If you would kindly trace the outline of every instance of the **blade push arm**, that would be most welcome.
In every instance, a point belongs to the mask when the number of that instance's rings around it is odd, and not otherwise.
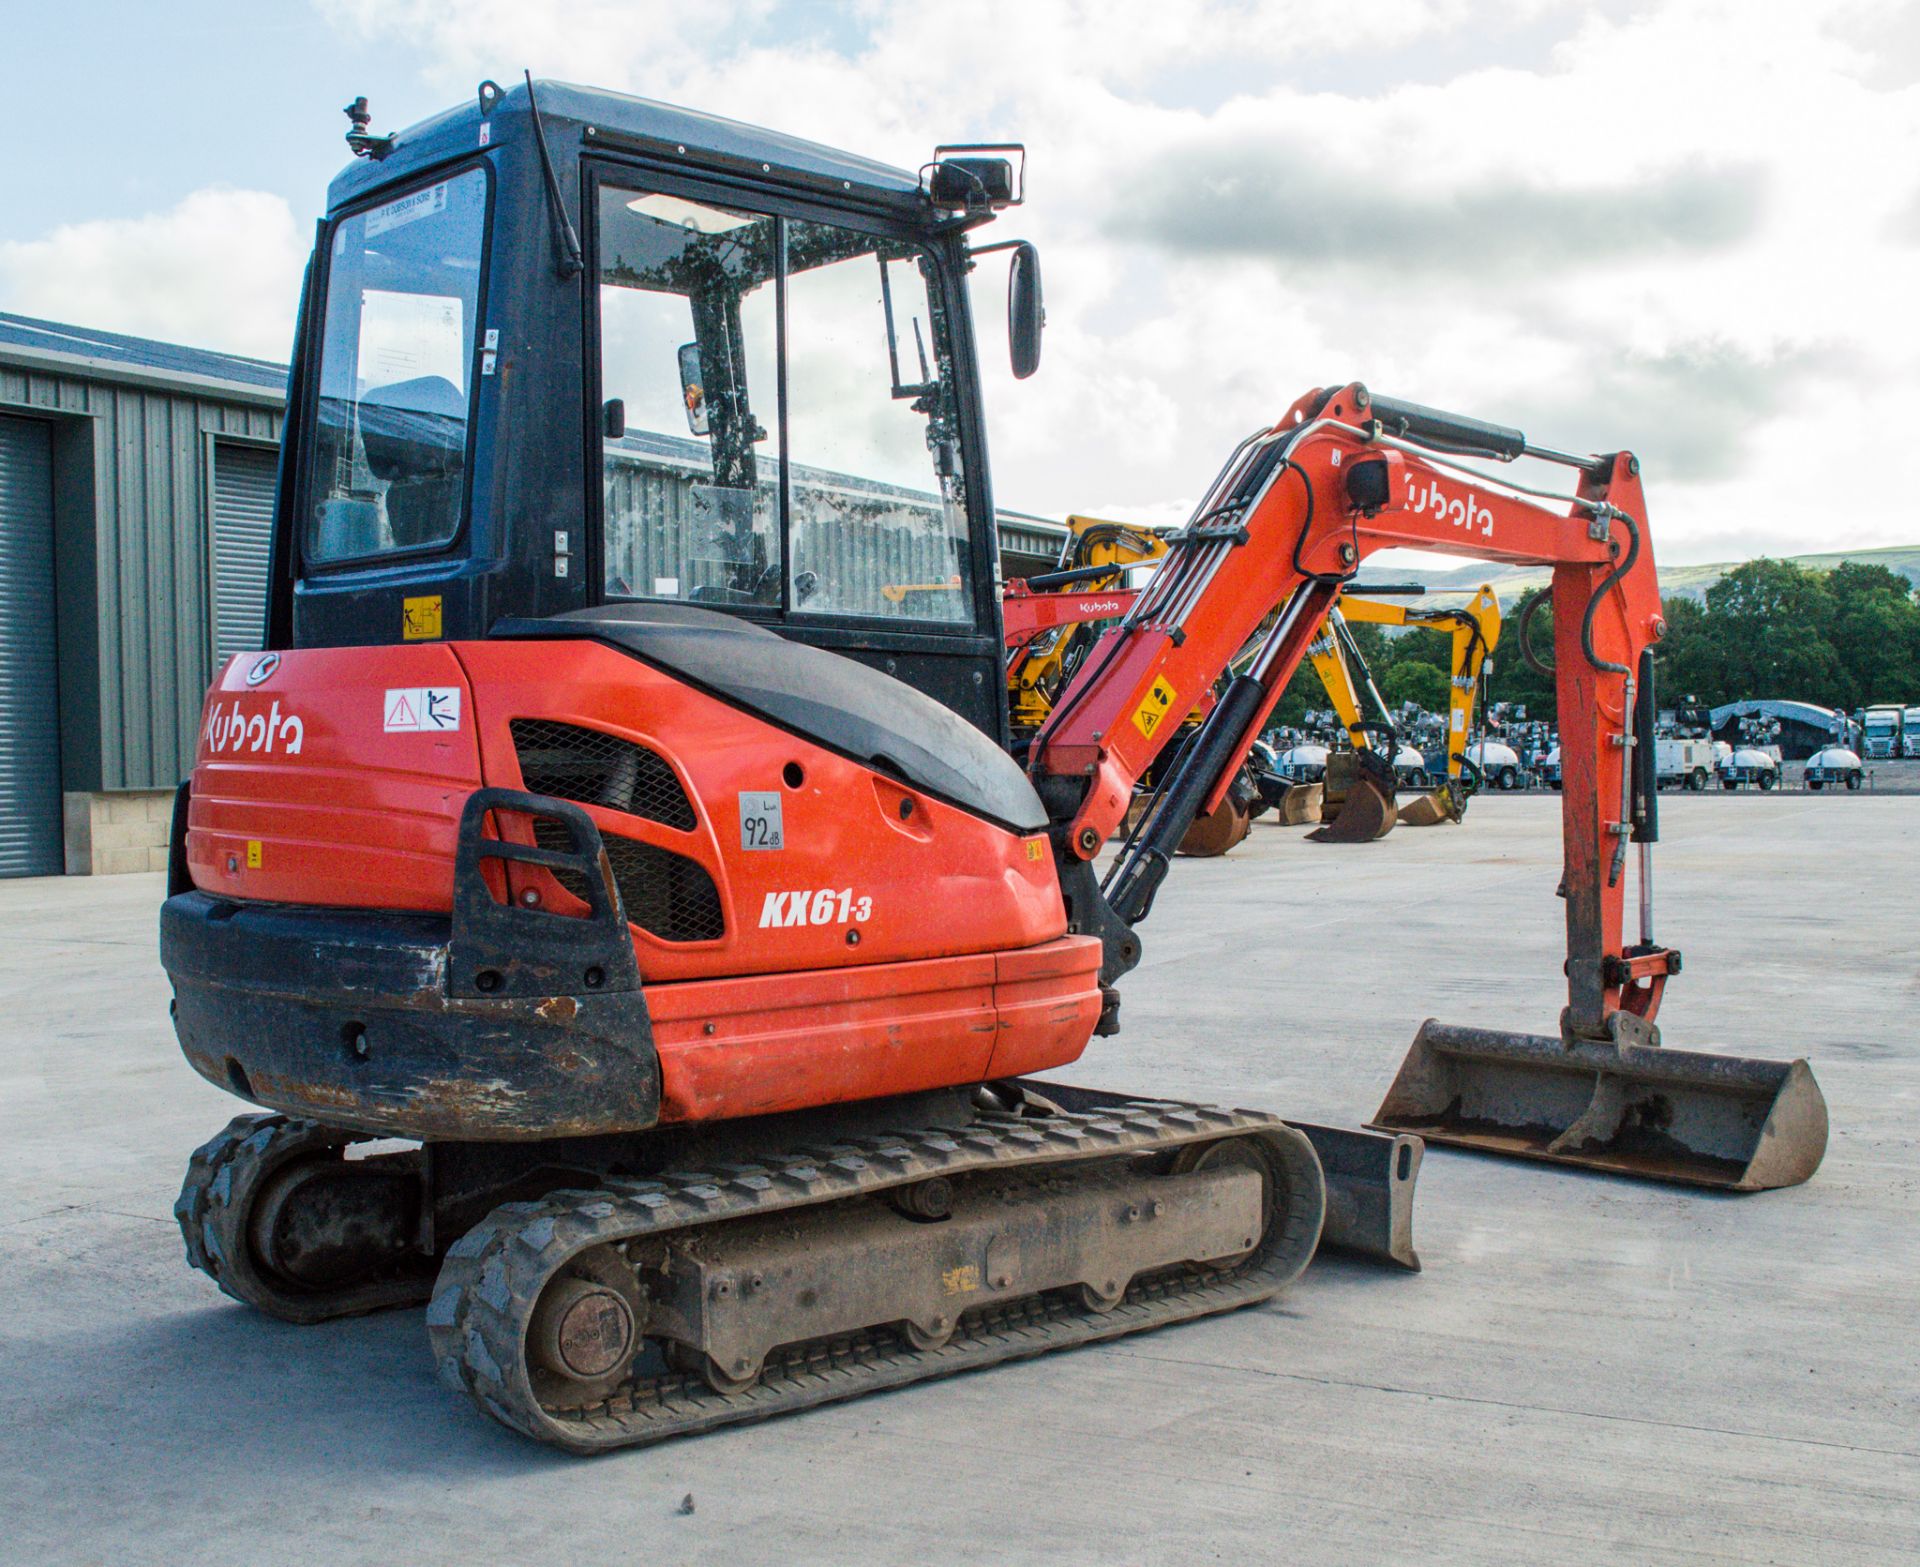
[[[1370,554],[1396,545],[1553,569],[1572,1026],[1581,1033],[1604,1032],[1608,1015],[1624,1006],[1649,1018],[1670,964],[1647,940],[1630,952],[1621,942],[1622,861],[1633,822],[1630,775],[1635,679],[1642,655],[1663,632],[1637,460],[1625,453],[1587,460],[1528,446],[1520,433],[1379,398],[1355,384],[1303,396],[1279,423],[1240,444],[1130,610],[1090,651],[1035,740],[1029,765],[1053,819],[1061,864],[1092,861],[1124,817],[1133,787],[1160,753],[1197,693],[1214,682],[1277,605],[1281,611],[1202,729],[1169,772],[1153,814],[1106,879],[1110,909],[1127,925],[1144,916],[1187,821],[1227,784],[1342,590]],[[1537,500],[1519,486],[1461,465],[1463,454],[1505,461],[1524,453],[1577,468],[1578,493]]]

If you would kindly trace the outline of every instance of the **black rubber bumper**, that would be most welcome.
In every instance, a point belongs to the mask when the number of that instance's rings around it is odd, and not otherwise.
[[[454,914],[446,916],[240,903],[198,891],[177,892],[161,909],[161,959],[175,990],[175,1028],[186,1059],[207,1079],[252,1102],[342,1128],[410,1139],[468,1141],[532,1140],[642,1130],[659,1119],[659,1066],[624,911],[598,872],[599,834],[578,807],[505,790],[479,792],[464,818]],[[576,859],[612,900],[596,897],[590,918],[576,919],[494,903],[477,869],[486,858],[557,864]],[[489,809],[518,809],[559,818],[576,830],[573,855],[480,838],[480,820]]]

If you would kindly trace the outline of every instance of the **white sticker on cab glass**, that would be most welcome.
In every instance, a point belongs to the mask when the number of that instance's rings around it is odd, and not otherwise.
[[[445,211],[447,204],[447,186],[445,182],[410,193],[384,205],[370,210],[366,215],[365,233],[369,238]]]

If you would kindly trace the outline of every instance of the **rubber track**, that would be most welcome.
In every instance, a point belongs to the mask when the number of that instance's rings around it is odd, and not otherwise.
[[[426,1301],[433,1286],[428,1272],[331,1291],[304,1291],[286,1287],[256,1264],[247,1230],[252,1203],[268,1177],[286,1164],[309,1158],[332,1158],[348,1144],[367,1139],[310,1121],[277,1114],[240,1115],[193,1154],[173,1211],[182,1231],[189,1265],[210,1277],[228,1296],[288,1322],[308,1324]]]
[[[441,1377],[509,1427],[581,1455],[660,1441],[1256,1303],[1275,1295],[1303,1272],[1316,1246],[1325,1207],[1316,1163],[1304,1135],[1261,1113],[1161,1102],[1141,1102],[1096,1112],[1031,1118],[984,1114],[964,1128],[901,1132],[771,1157],[759,1163],[551,1194],[543,1201],[503,1205],[456,1243],[446,1257],[426,1316]],[[1033,1168],[1154,1152],[1249,1132],[1269,1141],[1281,1169],[1290,1174],[1288,1199],[1252,1257],[1229,1273],[1190,1266],[1137,1279],[1118,1306],[1101,1315],[1062,1295],[1035,1296],[964,1315],[953,1339],[937,1349],[918,1351],[887,1327],[774,1351],[755,1386],[736,1394],[718,1394],[695,1372],[636,1378],[607,1401],[567,1413],[545,1410],[535,1397],[523,1351],[527,1323],[541,1291],[570,1258],[585,1250],[750,1215],[844,1200],[940,1175]]]

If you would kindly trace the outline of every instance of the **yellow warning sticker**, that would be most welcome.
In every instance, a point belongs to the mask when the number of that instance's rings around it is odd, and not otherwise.
[[[442,636],[442,612],[443,602],[441,594],[406,598],[403,602],[403,638],[408,641],[438,639]]]
[[[1147,695],[1133,715],[1133,723],[1146,738],[1152,738],[1163,720],[1173,712],[1176,694],[1173,687],[1162,677],[1156,677]]]
[[[1029,862],[1037,862],[1042,859],[1044,851],[1044,839],[1031,839],[1026,841],[1026,856]]]
[[[258,840],[248,840],[246,847],[246,863],[249,868],[260,868],[262,864],[262,842]]]

